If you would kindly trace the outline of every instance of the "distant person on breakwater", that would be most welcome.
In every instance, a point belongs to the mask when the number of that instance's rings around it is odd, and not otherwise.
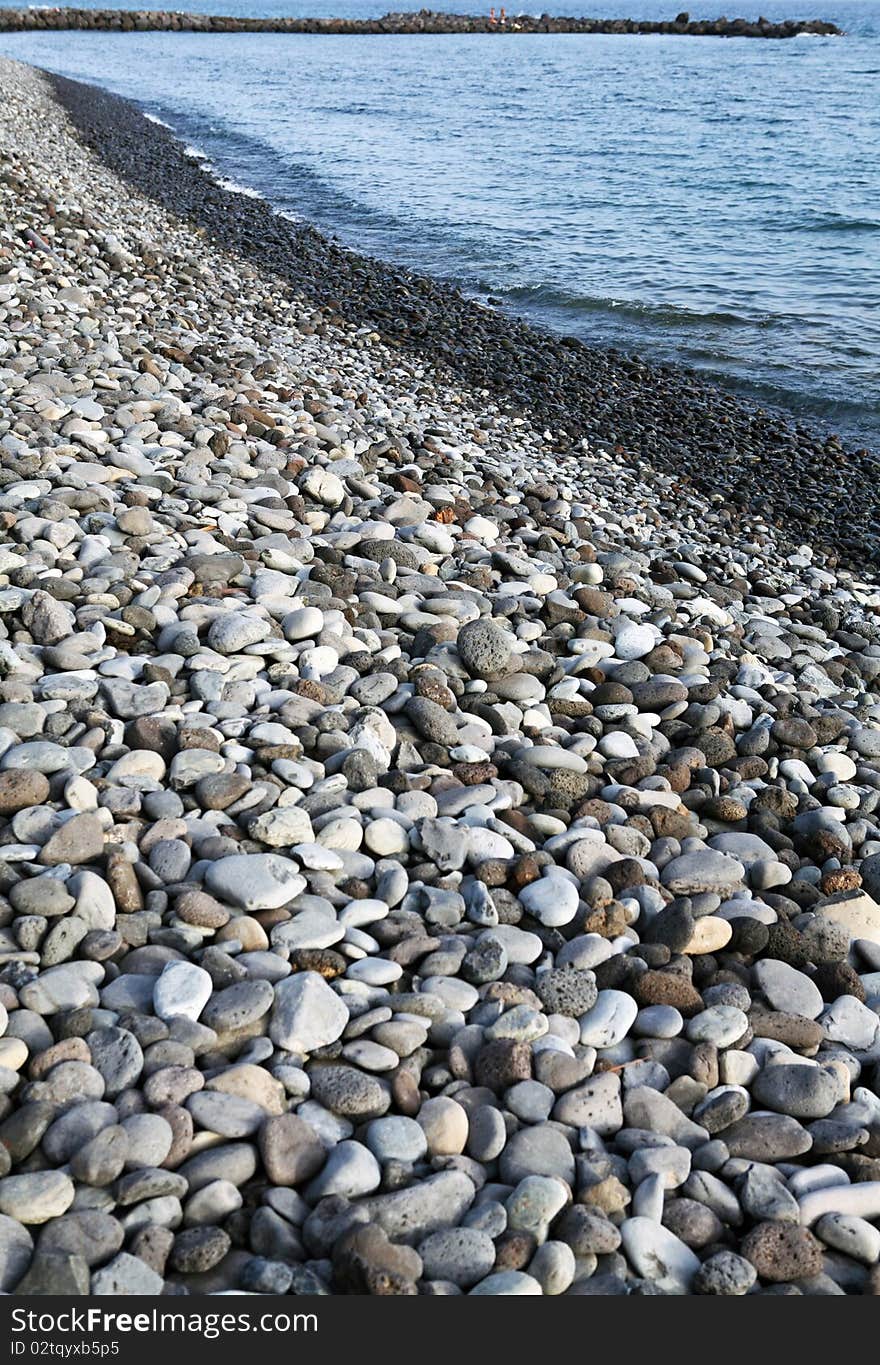
[[[489,15],[489,21],[490,25],[495,25],[497,22],[496,18],[496,14],[494,6],[490,8]]]

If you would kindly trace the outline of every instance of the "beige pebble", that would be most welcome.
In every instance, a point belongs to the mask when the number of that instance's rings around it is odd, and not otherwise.
[[[728,921],[715,916],[704,916],[696,920],[694,932],[682,951],[690,956],[716,952],[724,948],[732,936],[732,926]]]
[[[243,951],[263,951],[269,948],[269,939],[261,924],[256,919],[246,915],[239,915],[231,918],[215,935],[216,941],[223,941],[231,939],[239,941]]]
[[[0,1038],[0,1067],[6,1068],[10,1070],[17,1071],[23,1066],[28,1057],[28,1048],[22,1040],[14,1037]]]
[[[463,1107],[452,1098],[439,1096],[429,1099],[423,1103],[416,1118],[426,1135],[429,1153],[433,1156],[458,1155],[463,1151],[468,1137],[469,1125],[467,1113]]]

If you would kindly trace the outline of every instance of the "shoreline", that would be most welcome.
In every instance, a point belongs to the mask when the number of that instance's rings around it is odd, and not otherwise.
[[[487,15],[461,15],[423,10],[411,13],[390,13],[378,19],[295,18],[291,17],[261,18],[209,15],[172,11],[93,9],[35,7],[23,9],[0,9],[0,31],[44,31],[76,30],[134,32],[147,31],[217,33],[275,33],[340,35],[479,34],[604,34],[692,36],[785,40],[806,34],[820,36],[845,36],[835,24],[820,20],[798,21],[692,20],[684,13],[672,22],[639,21],[624,19],[560,18],[547,15],[511,15],[504,23],[492,21]]]
[[[706,1296],[880,1295],[880,584],[785,546],[757,514],[738,519],[679,478],[549,430],[426,358],[330,305],[309,257],[312,297],[125,182],[87,147],[44,73],[0,57],[0,1012],[0,1293],[89,1295]],[[116,149],[144,169],[135,111],[98,101],[117,121]],[[268,229],[265,216],[236,219],[241,233]],[[403,274],[387,306],[406,303]]]
[[[140,193],[205,229],[209,239],[293,283],[309,301],[356,323],[376,328],[384,337],[470,385],[485,389],[510,410],[528,413],[558,434],[563,448],[602,444],[636,468],[646,465],[674,476],[704,496],[721,496],[734,515],[760,514],[793,545],[805,539],[834,562],[857,568],[880,563],[880,459],[876,454],[721,387],[692,370],[656,363],[551,332],[467,298],[453,286],[338,245],[309,224],[279,216],[268,201],[223,188],[171,130],[151,120],[132,102],[91,85],[46,73],[56,95],[89,147]]]

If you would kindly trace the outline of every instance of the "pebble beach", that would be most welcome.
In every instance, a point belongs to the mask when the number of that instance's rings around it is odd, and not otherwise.
[[[859,1295],[880,1293],[880,589],[875,575],[874,461],[694,379],[537,333],[432,283],[357,256],[212,181],[173,138],[123,101],[0,58],[0,1213],[0,1291],[22,1295]]]

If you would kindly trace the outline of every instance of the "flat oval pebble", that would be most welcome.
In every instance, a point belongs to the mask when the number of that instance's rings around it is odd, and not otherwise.
[[[272,854],[234,855],[219,860],[208,868],[205,880],[208,889],[220,898],[244,910],[257,910],[274,909],[294,899],[305,887],[305,881],[299,874],[297,864],[291,860]]]
[[[742,864],[733,857],[709,849],[705,849],[676,857],[664,867],[661,876],[662,883],[673,893],[683,895],[716,892],[723,895],[732,892],[740,883],[746,874]]]
[[[576,886],[561,877],[543,877],[525,887],[520,893],[520,901],[531,915],[547,927],[558,927],[569,923],[577,913],[579,899]]]
[[[43,1224],[64,1214],[73,1202],[75,1194],[74,1182],[64,1172],[48,1170],[30,1174],[12,1175],[0,1180],[0,1213],[26,1225]]]
[[[637,1216],[624,1220],[621,1232],[625,1253],[634,1270],[662,1292],[674,1294],[688,1293],[700,1266],[700,1261],[691,1249],[669,1230],[651,1219]]]
[[[599,1049],[614,1047],[625,1037],[638,1015],[638,1006],[631,996],[617,990],[601,990],[595,1005],[579,1019],[581,1044]]]
[[[732,1006],[716,1005],[694,1016],[688,1023],[685,1031],[689,1040],[694,1043],[707,1042],[719,1048],[731,1046],[743,1037],[748,1027],[748,1016],[741,1010]]]

